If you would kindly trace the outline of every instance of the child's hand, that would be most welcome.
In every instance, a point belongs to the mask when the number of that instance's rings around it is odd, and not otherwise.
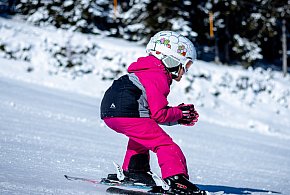
[[[181,111],[182,109],[183,116],[179,121],[178,119],[178,123],[182,125],[191,126],[193,126],[198,120],[199,115],[195,109],[193,104],[185,104],[183,103],[178,106],[178,107]]]

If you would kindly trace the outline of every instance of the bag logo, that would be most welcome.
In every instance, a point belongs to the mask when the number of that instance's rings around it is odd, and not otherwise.
[[[114,103],[112,103],[110,107],[112,109],[116,109],[116,107]]]

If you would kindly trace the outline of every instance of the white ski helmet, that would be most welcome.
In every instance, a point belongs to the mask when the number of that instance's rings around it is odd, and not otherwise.
[[[146,52],[149,54],[153,55],[159,59],[163,62],[170,72],[177,72],[180,66],[180,65],[184,68],[185,72],[187,72],[189,67],[186,67],[187,63],[188,65],[191,60],[193,62],[196,58],[196,52],[195,48],[193,44],[189,39],[178,33],[171,31],[161,31],[154,35],[150,40],[146,47]]]

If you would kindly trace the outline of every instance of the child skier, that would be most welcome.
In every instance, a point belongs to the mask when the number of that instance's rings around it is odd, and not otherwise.
[[[140,58],[129,66],[127,74],[114,81],[111,87],[106,91],[101,104],[101,117],[107,126],[119,133],[126,135],[129,139],[123,165],[124,174],[126,178],[132,181],[154,186],[155,183],[150,174],[149,155],[149,149],[157,154],[158,162],[161,169],[163,179],[170,187],[170,192],[176,194],[177,192],[187,194],[205,194],[205,192],[189,181],[189,179],[185,157],[180,148],[164,130],[158,125],[173,125],[178,124],[192,126],[197,122],[199,116],[192,104],[183,104],[173,107],[168,106],[167,97],[170,91],[171,80],[180,81],[184,73],[186,73],[196,58],[196,52],[194,46],[189,39],[177,33],[170,31],[161,31],[152,37],[146,48],[146,52],[150,55]]]

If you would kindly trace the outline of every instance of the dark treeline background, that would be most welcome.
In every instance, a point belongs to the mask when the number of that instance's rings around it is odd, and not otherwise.
[[[194,42],[197,47],[199,59],[210,61],[214,60],[229,64],[241,63],[246,66],[262,64],[281,66],[282,62],[282,26],[283,20],[286,21],[286,28],[287,38],[289,41],[289,30],[290,0],[169,0],[118,0],[116,10],[112,0],[18,0],[16,1],[1,1],[13,5],[13,13],[24,15],[28,21],[41,26],[52,25],[61,28],[85,33],[104,34],[108,36],[118,37],[145,44],[152,35],[161,30],[172,30],[180,32],[188,37]],[[210,12],[213,16],[214,36],[210,36]]]

